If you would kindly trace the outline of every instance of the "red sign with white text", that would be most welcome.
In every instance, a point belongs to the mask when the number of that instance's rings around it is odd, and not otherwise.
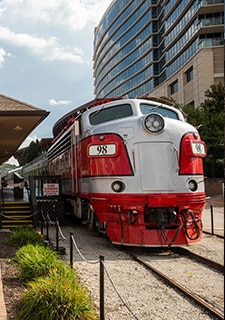
[[[59,184],[57,183],[47,183],[43,184],[43,192],[44,196],[58,196],[59,194]]]

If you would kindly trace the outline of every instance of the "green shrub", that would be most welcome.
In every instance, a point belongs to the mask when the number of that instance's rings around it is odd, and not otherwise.
[[[21,301],[20,310],[17,320],[38,320],[42,319],[47,320],[73,320],[77,319],[82,320],[91,320],[98,319],[96,312],[91,304],[91,300],[86,290],[79,285],[77,277],[73,269],[72,269],[67,265],[63,264],[57,270],[53,268],[48,277],[40,278],[35,282],[30,282],[29,287],[23,296]]]
[[[61,263],[57,259],[57,253],[43,246],[37,245],[27,244],[29,245],[24,246],[17,251],[14,258],[11,260],[18,264],[17,265],[20,275],[22,282],[25,283],[32,281],[40,277],[47,276],[50,272],[52,268],[56,268]]]
[[[7,243],[13,246],[21,247],[27,244],[43,244],[43,236],[35,231],[32,227],[26,226],[22,226],[15,228],[15,229],[10,235]]]
[[[208,177],[209,178],[223,178],[224,174],[224,159],[220,159],[206,158],[203,163],[204,165],[204,175]]]

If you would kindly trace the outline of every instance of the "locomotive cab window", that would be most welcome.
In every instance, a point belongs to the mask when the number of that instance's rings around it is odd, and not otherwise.
[[[165,108],[165,107],[154,105],[141,103],[140,108],[141,108],[141,112],[145,115],[146,114],[154,113],[158,113],[162,115],[164,117],[166,117],[174,119],[179,119],[178,114],[174,111],[170,109]]]
[[[106,122],[122,118],[128,117],[133,115],[133,112],[131,106],[128,104],[123,104],[119,105],[111,107],[105,109],[103,108],[99,110],[99,109],[94,112],[90,114],[89,118],[90,122],[91,125],[95,125]]]

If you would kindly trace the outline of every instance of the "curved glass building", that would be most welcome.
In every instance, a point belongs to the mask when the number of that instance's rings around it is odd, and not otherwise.
[[[95,29],[94,48],[94,85],[96,98],[108,97],[124,95],[131,97],[147,94],[174,98],[178,103],[198,105],[204,101],[204,93],[213,83],[224,82],[224,4],[223,0],[123,0],[114,0],[103,16],[99,24]]]

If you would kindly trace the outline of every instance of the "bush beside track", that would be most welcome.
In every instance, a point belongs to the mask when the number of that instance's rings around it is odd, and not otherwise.
[[[20,302],[20,311],[16,320],[37,320],[41,319],[52,320],[66,320],[73,319],[86,320],[99,319],[87,291],[87,290],[80,285],[79,280],[74,270],[63,261],[59,259],[58,254],[47,247],[44,247],[43,236],[37,233],[31,228],[18,228],[12,233],[9,239],[9,244],[14,245],[20,245],[12,261],[16,266],[19,271],[21,281],[26,286],[26,290]]]

